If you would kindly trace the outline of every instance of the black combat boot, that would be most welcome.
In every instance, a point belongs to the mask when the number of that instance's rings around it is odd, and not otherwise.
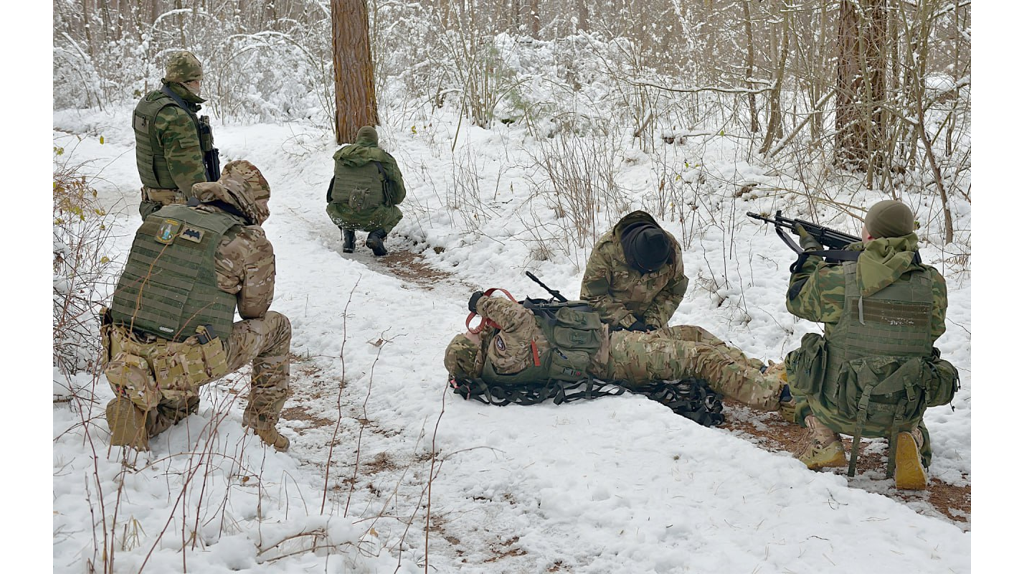
[[[352,253],[354,250],[354,230],[351,230],[342,228],[343,244],[343,253]]]
[[[386,238],[386,232],[381,229],[373,231],[369,234],[365,243],[366,246],[371,249],[374,255],[379,257],[387,254],[387,250],[384,246],[384,241]]]

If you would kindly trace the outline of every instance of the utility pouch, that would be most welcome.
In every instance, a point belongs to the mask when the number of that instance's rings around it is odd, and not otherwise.
[[[892,430],[908,430],[916,426],[923,416],[926,407],[925,394],[926,376],[925,359],[918,357],[871,356],[855,359],[842,365],[834,381],[826,381],[820,398],[834,405],[834,411],[852,421],[857,420],[864,436],[889,436]]]
[[[555,346],[560,348],[594,352],[600,349],[603,335],[602,327],[598,313],[582,311],[568,307],[561,307],[555,314],[556,321],[552,331],[553,342]]]
[[[955,394],[960,388],[960,381],[958,371],[950,362],[940,358],[940,351],[933,347],[931,360],[927,362],[930,379],[926,387],[926,401],[928,407],[942,406],[951,402]]]
[[[826,368],[827,350],[824,338],[818,333],[807,333],[802,337],[800,347],[788,354],[785,360],[788,381],[791,388],[795,393],[809,396],[818,394],[821,390]]]
[[[139,408],[146,411],[156,407],[162,396],[148,362],[140,356],[123,351],[119,351],[112,358],[107,365],[104,372],[111,387],[115,394],[127,397]]]
[[[590,360],[590,355],[584,351],[560,350],[556,348],[549,353],[550,358],[549,377],[555,380],[576,381],[587,377],[587,370]]]

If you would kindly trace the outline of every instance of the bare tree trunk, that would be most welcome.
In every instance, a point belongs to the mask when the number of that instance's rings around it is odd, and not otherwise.
[[[789,32],[791,16],[788,11],[783,11],[781,44],[778,57],[778,61],[774,75],[774,82],[770,92],[768,105],[769,113],[769,121],[765,133],[765,138],[758,153],[764,154],[768,152],[775,141],[782,138],[783,132],[782,126],[781,97],[782,84],[785,78],[785,70],[789,47]]]
[[[370,53],[368,9],[365,0],[331,0],[332,31],[335,93],[335,124],[336,140],[338,144],[355,141],[357,131],[364,125],[375,126],[379,124],[374,85],[373,66]]]
[[[531,26],[531,36],[536,39],[539,39],[540,29],[540,7],[539,9],[540,1],[538,0],[530,0],[530,10],[529,19]]]
[[[589,22],[590,18],[588,4],[587,0],[575,0],[576,4],[576,20],[577,18],[576,29],[579,32],[585,32],[589,31]]]
[[[746,78],[746,86],[751,91],[748,95],[748,104],[750,112],[750,129],[752,133],[756,133],[760,131],[757,108],[756,96],[753,92],[754,86],[752,81],[754,72],[754,45],[749,0],[742,2],[744,18],[744,28],[747,42],[745,74]]]
[[[840,7],[838,42],[836,122],[836,161],[852,169],[868,172],[868,187],[872,185],[873,170],[879,166],[880,155],[877,151],[883,149],[883,136],[886,131],[882,105],[885,100],[885,47],[887,12],[886,0],[862,0],[858,2],[843,0]]]

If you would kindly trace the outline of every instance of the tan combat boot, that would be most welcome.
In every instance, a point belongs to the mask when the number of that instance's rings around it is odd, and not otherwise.
[[[273,447],[276,451],[281,452],[287,451],[290,445],[290,440],[286,437],[280,434],[275,427],[268,427],[270,428],[260,429],[252,428],[253,432],[267,445]]]
[[[926,488],[927,479],[920,455],[920,450],[924,441],[923,435],[919,427],[915,427],[911,432],[902,432],[897,435],[896,448],[895,484],[897,489],[910,490],[922,490]]]
[[[828,467],[841,467],[847,464],[845,450],[840,435],[831,430],[811,415],[806,417],[807,435],[805,447],[796,457],[810,469],[815,470]]]
[[[140,409],[129,399],[125,397],[119,396],[109,402],[106,408],[106,416],[108,425],[111,432],[110,442],[112,446],[126,446],[145,451],[149,451],[148,432],[146,426],[146,413]]]

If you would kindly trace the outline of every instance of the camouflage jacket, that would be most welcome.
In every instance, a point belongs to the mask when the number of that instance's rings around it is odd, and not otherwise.
[[[913,262],[918,242],[916,233],[901,237],[876,239],[866,243],[851,244],[847,250],[863,251],[857,262],[857,281],[863,295],[869,296],[894,283],[907,273],[918,271],[929,273],[932,279],[933,302],[930,329],[933,342],[945,332],[945,316],[948,303],[946,285],[943,276],[933,267]],[[787,300],[787,309],[796,316],[813,321],[825,323],[825,338],[829,338],[831,325],[838,323],[841,317],[845,298],[845,280],[842,265],[827,263],[817,256],[811,256],[791,277]]]
[[[353,144],[347,145],[334,154],[336,167],[360,167],[372,161],[380,162],[388,181],[388,193],[391,205],[397,205],[403,202],[406,196],[406,191],[401,172],[394,157],[379,147],[371,140],[364,138],[360,138]]]
[[[517,373],[535,364],[535,356],[543,356],[551,347],[532,312],[516,302],[500,297],[481,297],[477,304],[477,314],[496,323],[501,329],[486,328],[481,333],[482,346],[486,351],[486,356],[498,374]],[[606,335],[600,350],[592,357],[589,372],[599,376],[604,374],[608,359],[609,343]]]
[[[643,220],[658,225],[648,214],[635,212],[626,216],[596,242],[589,258],[581,286],[580,299],[587,301],[612,328],[619,327],[627,329],[638,319],[655,329],[666,326],[683,298],[689,279],[685,276],[680,245],[670,233],[666,232],[672,246],[672,253],[667,264],[653,273],[642,274],[627,263],[621,241],[621,231],[630,224]]]
[[[190,197],[193,184],[207,181],[202,151],[196,124],[188,113],[176,105],[169,105],[161,109],[154,120],[153,128],[160,142],[161,149],[153,153],[161,153],[166,161],[168,170],[177,187],[186,197]],[[193,112],[198,111],[204,99],[193,94],[178,83],[171,82],[166,85],[189,105],[194,107]],[[162,94],[158,91],[153,94]]]
[[[263,318],[273,302],[276,270],[273,248],[260,225],[253,221],[254,217],[245,213],[253,214],[255,202],[249,197],[247,191],[232,191],[219,182],[196,184],[192,191],[201,203],[194,209],[211,212],[225,212],[243,216],[251,224],[238,227],[237,233],[225,235],[215,254],[215,269],[219,289],[236,297],[238,315],[243,319]]]

